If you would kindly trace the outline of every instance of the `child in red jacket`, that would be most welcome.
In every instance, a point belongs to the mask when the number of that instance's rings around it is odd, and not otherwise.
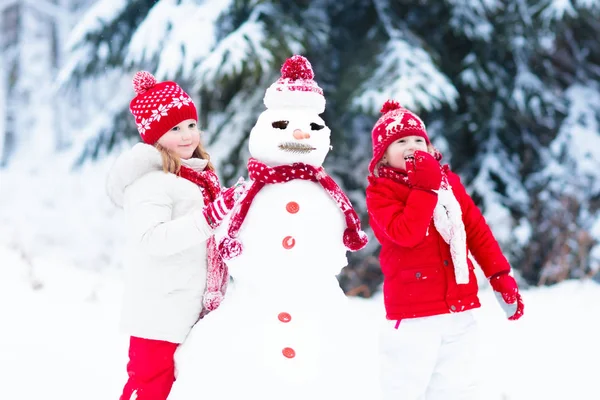
[[[480,306],[477,283],[473,265],[467,256],[470,251],[490,282],[509,320],[515,320],[523,316],[523,303],[514,279],[509,273],[511,268],[480,211],[467,193],[458,176],[439,163],[441,156],[431,145],[424,124],[418,116],[391,100],[384,104],[381,117],[372,130],[373,151],[366,197],[371,226],[381,245],[380,262],[384,278],[384,298],[387,320],[381,335],[381,374],[384,399],[425,399],[429,400],[474,399],[476,387],[476,324],[471,310]]]

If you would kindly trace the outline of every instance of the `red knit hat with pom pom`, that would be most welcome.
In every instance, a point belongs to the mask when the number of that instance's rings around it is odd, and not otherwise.
[[[401,106],[397,101],[391,100],[387,100],[382,107],[380,111],[383,115],[377,121],[372,131],[372,135],[373,157],[369,165],[369,171],[373,174],[377,164],[381,159],[390,144],[397,140],[407,136],[419,136],[425,139],[426,143],[430,144],[424,123],[416,114]]]
[[[304,57],[300,55],[294,55],[286,60],[281,68],[281,77],[267,89],[266,93],[263,100],[265,105],[268,109],[281,108],[309,108],[320,114],[325,111],[325,98],[322,90],[314,80],[314,74],[311,63]]]
[[[157,83],[156,78],[150,73],[146,71],[138,71],[133,78],[133,87],[137,95],[130,103],[130,111],[134,117],[139,134],[145,143],[153,145],[169,130],[181,122],[190,119],[197,120],[197,112],[191,97],[174,82],[169,81]]]

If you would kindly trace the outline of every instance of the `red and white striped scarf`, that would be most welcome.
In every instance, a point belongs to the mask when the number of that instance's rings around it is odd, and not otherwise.
[[[210,312],[215,310],[220,304],[226,292],[229,279],[228,269],[221,256],[218,250],[215,238],[212,235],[207,241],[207,272],[206,287],[203,299],[203,309],[200,315],[200,319]],[[195,170],[184,165],[182,165],[178,175],[198,185],[203,194],[204,204],[208,204],[214,201],[218,197],[221,192],[221,188],[219,180],[216,174],[212,171],[206,169],[202,171]]]

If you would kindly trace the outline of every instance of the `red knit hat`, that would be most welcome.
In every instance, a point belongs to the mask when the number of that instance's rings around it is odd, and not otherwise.
[[[191,118],[197,121],[197,112],[191,97],[174,82],[169,81],[158,83],[155,77],[147,71],[138,71],[133,78],[133,87],[137,95],[130,103],[130,111],[134,116],[138,131],[145,143],[153,145],[169,130],[181,122]]]
[[[390,144],[399,139],[408,136],[419,136],[425,139],[428,146],[430,143],[424,123],[417,115],[403,107],[397,101],[391,100],[387,100],[379,111],[383,114],[376,123],[372,131],[372,135],[373,157],[369,165],[369,170],[372,174],[377,164],[381,159]]]
[[[263,100],[265,105],[268,109],[281,108],[308,108],[319,114],[324,112],[326,103],[323,91],[314,80],[314,74],[311,63],[304,57],[300,55],[294,55],[286,60],[281,68],[281,77],[267,89]]]

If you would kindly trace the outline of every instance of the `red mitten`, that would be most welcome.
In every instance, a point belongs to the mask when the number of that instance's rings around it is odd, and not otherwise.
[[[415,159],[411,160],[408,160],[406,165],[408,180],[411,186],[421,189],[428,190],[437,190],[440,188],[442,177],[442,173],[440,164],[432,155],[427,152],[416,150],[413,155]]]
[[[520,295],[517,284],[514,278],[506,272],[494,276],[490,279],[490,283],[493,289],[499,303],[505,312],[509,320],[517,320],[523,315],[524,309],[524,304]]]
[[[203,211],[204,216],[209,225],[214,229],[219,226],[223,219],[234,206],[237,193],[236,191],[237,187],[235,186],[225,190],[211,203],[204,206]]]

